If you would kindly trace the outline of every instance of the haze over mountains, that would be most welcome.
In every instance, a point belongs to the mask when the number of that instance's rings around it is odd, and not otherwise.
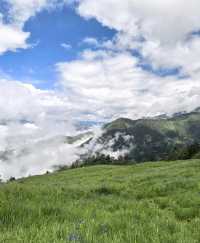
[[[97,139],[98,146],[94,147],[94,151],[101,153],[108,154],[115,157],[121,156],[121,157],[125,156],[126,159],[137,162],[163,160],[168,158],[173,153],[175,149],[186,147],[200,142],[200,114],[199,109],[197,109],[190,113],[181,112],[176,114],[170,118],[156,117],[137,120],[134,121],[129,119],[121,118],[114,121],[104,126],[102,136]],[[98,148],[100,143],[102,148]]]
[[[1,147],[0,154],[0,167],[2,179],[7,179],[12,176],[17,177],[22,177],[37,174],[42,174],[48,171],[52,171],[57,169],[61,166],[70,166],[76,161],[89,158],[93,156],[107,155],[115,159],[125,159],[132,162],[138,162],[164,160],[173,154],[175,150],[183,148],[200,142],[200,109],[198,108],[189,113],[183,112],[177,113],[170,117],[163,115],[150,118],[145,118],[137,120],[133,120],[124,118],[120,118],[104,125],[85,131],[77,132],[75,136],[58,135],[54,135],[47,137],[39,137],[27,134],[20,137],[12,135],[6,138],[7,146]],[[1,128],[7,126],[5,121],[1,123]],[[33,128],[34,124],[28,124]],[[27,121],[20,122],[27,124]]]

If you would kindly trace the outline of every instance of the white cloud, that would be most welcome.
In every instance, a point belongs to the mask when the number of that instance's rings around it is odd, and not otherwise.
[[[99,46],[99,43],[97,39],[92,37],[86,37],[85,39],[84,37],[83,43],[90,45],[97,46]]]
[[[10,7],[9,9],[9,13],[8,14],[11,22],[15,25],[22,26],[22,28],[24,24],[29,18],[34,16],[39,12],[44,9],[45,9],[49,8],[55,4],[56,4],[56,1],[54,0],[11,0],[6,0]]]
[[[195,77],[199,77],[200,71],[200,63],[199,59],[200,51],[200,38],[198,37],[193,37],[193,38],[186,42],[182,43],[178,43],[172,47],[163,46],[161,45],[157,42],[149,41],[143,46],[142,47],[142,53],[145,58],[147,58],[149,63],[156,68],[162,67],[167,68],[169,68],[180,67],[183,75],[189,75],[195,78]]]
[[[88,51],[83,52],[81,60],[58,64],[57,67],[62,84],[69,93],[70,100],[75,104],[80,106],[79,110],[82,110],[89,114],[93,114],[96,120],[111,119],[122,116],[133,118],[135,119],[144,116],[150,116],[165,113],[171,114],[181,110],[191,110],[200,104],[199,100],[200,96],[199,93],[200,85],[197,79],[184,79],[180,80],[175,77],[170,77],[162,78],[145,71],[139,67],[137,58],[132,56],[129,52],[119,53],[104,51]]]
[[[61,46],[62,47],[67,50],[69,50],[73,47],[69,44],[67,43],[62,43]]]
[[[32,45],[27,44],[28,38],[30,37],[30,33],[28,32],[23,31],[23,28],[25,23],[30,17],[35,15],[38,12],[44,7],[48,4],[46,0],[31,0],[27,1],[19,0],[6,0],[7,4],[8,4],[9,8],[8,12],[2,13],[1,12],[0,25],[0,54],[2,54],[8,51],[15,51],[19,49],[25,49],[31,46]],[[4,22],[4,21],[4,17],[5,17],[10,21]]]
[[[198,59],[199,53],[199,37],[189,39],[188,37],[191,33],[200,29],[200,14],[199,16],[200,2],[197,0],[188,1],[180,0],[169,0],[164,2],[159,0],[127,0],[123,1],[117,0],[102,0],[98,1],[88,0],[80,0],[79,3],[78,10],[79,14],[86,18],[95,18],[102,24],[118,31],[113,43],[107,43],[111,48],[113,44],[115,44],[115,48],[134,49],[139,49],[146,59],[148,57],[149,62],[158,68],[161,67],[182,67],[184,73],[191,75],[196,74],[196,70],[199,70],[200,67]],[[110,9],[112,9],[112,14],[110,14]],[[145,41],[141,42],[142,37]],[[190,68],[187,66],[193,66]]]
[[[16,139],[12,137],[12,143],[9,144],[9,150],[6,151],[6,159],[2,160],[0,159],[0,174],[4,180],[8,179],[12,176],[18,178],[33,175],[43,174],[47,171],[53,171],[61,166],[65,166],[70,165],[79,158],[80,148],[78,149],[76,145],[72,145],[64,143],[64,137],[60,137],[58,140],[53,137],[48,139],[34,140],[27,137],[26,137],[26,144],[21,144],[16,146],[15,142],[21,141],[21,139]],[[13,129],[22,129],[22,126],[15,127],[14,125]],[[7,130],[11,130],[10,126]],[[1,150],[0,153],[1,156]]]
[[[4,0],[8,5],[8,12],[0,13],[0,55],[8,51],[15,51],[19,49],[25,49],[35,45],[27,44],[28,38],[30,37],[31,33],[23,31],[24,24],[31,18],[41,11],[47,9],[53,9],[62,4],[67,4],[69,1],[49,0]],[[7,21],[4,20],[6,16]]]
[[[48,170],[53,170],[55,166],[64,165],[69,165],[78,158],[78,151],[75,145],[69,145],[64,143],[63,136],[74,135],[77,133],[73,123],[73,113],[68,98],[58,91],[44,91],[36,88],[29,84],[24,84],[16,81],[0,80],[0,150],[0,175],[5,179],[14,176],[18,177],[44,173]]]
[[[173,43],[182,39],[190,32],[199,28],[199,22],[200,18],[199,14],[200,2],[197,0],[193,0],[189,2],[185,2],[184,0],[169,0],[164,2],[159,0],[134,0],[136,1],[128,0],[123,1],[117,0],[102,0],[98,1],[88,0],[80,0],[78,10],[81,15],[88,18],[94,17],[100,22],[107,26],[114,29],[131,33],[135,35],[142,34],[149,39],[149,38],[158,39],[164,43]],[[112,9],[112,14],[109,13]]]
[[[23,32],[20,28],[12,26],[13,25],[4,24],[0,19],[0,54],[1,54],[9,50],[12,51],[16,51],[17,49],[22,48],[24,49],[28,47],[28,45],[26,42],[30,34],[31,33],[25,32]]]

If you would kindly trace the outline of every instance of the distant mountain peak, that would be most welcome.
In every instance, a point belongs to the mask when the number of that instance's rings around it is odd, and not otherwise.
[[[122,129],[127,128],[131,126],[133,122],[134,121],[128,118],[119,118],[115,120],[114,121],[109,123],[104,126],[105,129]]]

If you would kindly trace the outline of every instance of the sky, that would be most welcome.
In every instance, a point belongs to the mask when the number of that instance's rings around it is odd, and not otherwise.
[[[171,114],[182,111],[190,111],[200,106],[200,0],[170,0],[166,1],[158,0],[35,0],[0,0],[0,142],[0,151],[10,146],[10,137],[23,139],[24,143],[27,143],[27,138],[38,139],[64,134],[70,135],[76,132],[76,124],[96,124],[109,121],[121,117],[135,119],[163,114]]]
[[[165,2],[158,0],[127,0],[123,1],[115,0],[28,0],[0,0],[0,84],[2,95],[0,99],[0,108],[7,111],[1,114],[1,119],[28,119],[33,116],[32,111],[27,103],[26,91],[35,97],[29,97],[33,106],[38,106],[38,110],[34,116],[40,116],[40,108],[46,114],[48,109],[55,109],[55,106],[65,111],[72,120],[101,122],[106,121],[122,116],[135,119],[145,116],[151,116],[166,113],[171,114],[178,111],[191,110],[199,105],[199,74],[200,70],[199,55],[200,50],[199,25],[200,16],[199,11],[200,4],[198,0],[193,0],[188,3],[182,0],[169,0]],[[47,96],[51,101],[48,105]],[[6,110],[4,104],[9,104]],[[57,104],[52,101],[57,99]]]

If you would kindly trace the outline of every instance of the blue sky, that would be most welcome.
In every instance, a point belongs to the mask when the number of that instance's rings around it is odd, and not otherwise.
[[[188,2],[181,0],[157,1],[153,0],[64,0],[1,0],[0,5],[0,89],[3,95],[0,100],[1,118],[34,120],[36,118],[42,119],[65,120],[67,116],[73,120],[98,122],[107,121],[123,116],[134,119],[146,116],[152,116],[165,113],[170,114],[184,110],[189,111],[200,105],[200,64],[199,60],[200,52],[200,16],[199,12],[200,6],[199,0],[192,0]],[[29,95],[33,98],[29,101]],[[9,108],[4,104],[10,104]]]
[[[57,77],[54,65],[59,62],[70,61],[78,58],[81,51],[90,46],[82,41],[87,37],[96,38],[101,40],[112,39],[116,32],[116,31],[102,25],[94,19],[86,20],[78,15],[73,7],[67,6],[68,7],[59,8],[52,10],[46,10],[42,11],[35,16],[29,19],[25,24],[24,31],[32,33],[28,41],[33,47],[24,50],[20,49],[15,52],[9,51],[0,56],[0,67],[6,74],[17,80],[24,82],[32,82],[36,87],[44,89],[50,89],[54,88]],[[71,46],[71,48],[65,49],[60,45],[64,43]]]
[[[82,51],[88,48],[92,49],[95,47],[83,42],[84,38],[94,38],[100,41],[112,40],[117,32],[114,28],[110,28],[103,25],[94,18],[88,19],[81,17],[73,6],[64,6],[64,7],[51,10],[44,10],[27,20],[24,25],[23,31],[31,33],[30,37],[27,42],[32,46],[32,48],[25,49],[20,49],[15,52],[9,51],[0,56],[0,66],[2,71],[13,78],[22,82],[31,83],[36,87],[44,89],[53,89],[57,83],[57,74],[55,68],[55,64],[59,62],[67,62],[78,59]],[[133,56],[136,56],[141,63],[139,66],[148,71],[156,74],[160,76],[168,76],[178,74],[179,68],[153,68],[150,63],[145,60],[137,50],[133,50]],[[68,44],[71,48],[63,48],[62,43]],[[5,6],[2,6],[3,13],[7,13]]]

